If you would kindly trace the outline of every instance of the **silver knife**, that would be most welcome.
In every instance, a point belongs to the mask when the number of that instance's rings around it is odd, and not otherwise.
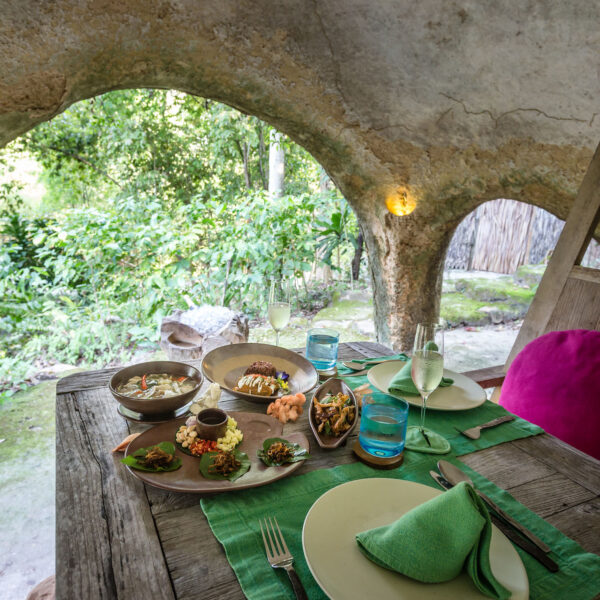
[[[444,460],[439,460],[437,465],[440,472],[451,484],[455,485],[462,481],[466,482],[473,486],[479,496],[501,519],[505,521],[544,552],[548,553],[553,550],[537,536],[516,520],[499,506],[490,498],[482,492],[478,490],[469,476],[456,466]]]
[[[369,369],[364,369],[364,370],[352,373],[344,374],[338,374],[338,377],[352,377],[361,376],[367,374],[369,371]]]
[[[540,550],[537,546],[527,539],[523,538],[518,532],[494,514],[490,512],[490,517],[493,524],[510,540],[516,545],[529,554],[539,562],[551,572],[557,572],[559,568],[558,564],[545,553]],[[451,483],[441,475],[434,471],[430,471],[430,475],[443,489],[447,490],[453,487]]]

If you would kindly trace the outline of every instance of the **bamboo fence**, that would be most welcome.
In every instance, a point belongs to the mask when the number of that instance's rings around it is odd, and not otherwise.
[[[483,204],[465,218],[455,232],[446,256],[445,269],[478,270],[512,274],[522,264],[537,264],[547,262],[554,248],[565,223],[543,209],[518,201],[506,199],[499,199]],[[582,264],[586,266],[600,267],[600,245],[592,239]]]

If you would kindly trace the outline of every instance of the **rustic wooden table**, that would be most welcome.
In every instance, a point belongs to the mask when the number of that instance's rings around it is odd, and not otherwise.
[[[118,598],[124,600],[213,599],[226,600],[244,597],[220,545],[214,537],[200,508],[198,495],[171,493],[144,485],[118,462],[122,455],[112,455],[110,450],[131,432],[142,431],[147,427],[128,423],[116,413],[117,405],[107,389],[107,383],[116,368],[67,376],[59,382],[57,390],[56,549],[56,597],[61,600],[74,599]],[[507,443],[461,457],[464,462],[508,491],[517,499],[591,552],[600,553],[600,462],[547,435],[542,435]],[[311,441],[312,458],[298,473],[355,461],[350,444],[333,452],[323,452],[313,443],[305,413],[296,424],[286,425],[286,431],[302,430]],[[392,352],[384,346],[373,343],[340,344],[340,359],[381,356]],[[265,411],[265,406],[223,395],[222,408],[256,412]]]

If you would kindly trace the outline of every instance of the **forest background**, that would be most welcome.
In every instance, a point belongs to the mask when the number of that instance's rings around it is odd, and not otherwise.
[[[367,257],[356,215],[312,155],[264,122],[220,103],[174,91],[154,90],[120,90],[80,102],[0,150],[0,403],[31,384],[49,367],[65,365],[93,368],[119,365],[158,349],[161,318],[192,303],[227,306],[248,315],[257,326],[266,313],[267,290],[271,279],[290,278],[295,285],[291,304],[298,323],[308,324],[314,315],[348,287],[363,289],[362,299],[370,298]],[[446,268],[459,273],[482,270],[508,274],[488,279],[445,278],[440,312],[450,326],[513,323],[524,316],[564,222],[538,207],[505,198],[482,204],[459,224],[446,255]],[[35,165],[36,192],[23,188],[23,163]],[[600,245],[593,241],[582,264],[600,267]],[[284,170],[277,186],[269,179],[281,166]],[[270,168],[270,158],[279,156],[276,168]],[[360,318],[371,318],[367,306]]]
[[[355,215],[319,165],[307,152],[259,120],[219,103],[172,91],[126,89],[83,101],[19,138],[0,153],[0,174],[5,173],[0,188],[0,402],[22,387],[33,371],[55,361],[98,367],[125,362],[139,349],[156,349],[161,318],[176,308],[186,308],[185,294],[197,304],[223,304],[257,318],[264,312],[270,277],[292,277],[296,283],[294,309],[312,312],[328,303],[338,284],[366,277],[366,267],[360,270],[362,245]],[[24,199],[19,184],[7,177],[21,158],[32,157],[41,167],[40,179],[46,191],[40,199]],[[277,195],[267,193],[270,144],[281,143],[285,157],[284,189]]]

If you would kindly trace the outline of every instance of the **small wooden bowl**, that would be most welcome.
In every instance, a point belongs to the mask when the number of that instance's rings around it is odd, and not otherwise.
[[[224,436],[227,429],[228,418],[226,413],[222,410],[217,408],[208,408],[201,411],[196,418],[197,421],[196,430],[200,439],[212,440],[215,441]]]
[[[356,399],[351,389],[343,380],[335,378],[331,378],[321,385],[315,392],[314,397],[319,401],[328,395],[336,395],[340,392],[349,396],[351,404],[353,404],[355,409],[354,419],[349,429],[340,436],[335,436],[323,434],[318,432],[318,424],[315,419],[315,412],[313,400],[311,400],[309,411],[309,423],[314,436],[317,442],[322,449],[335,449],[345,442],[356,426],[358,419],[358,407]]]

